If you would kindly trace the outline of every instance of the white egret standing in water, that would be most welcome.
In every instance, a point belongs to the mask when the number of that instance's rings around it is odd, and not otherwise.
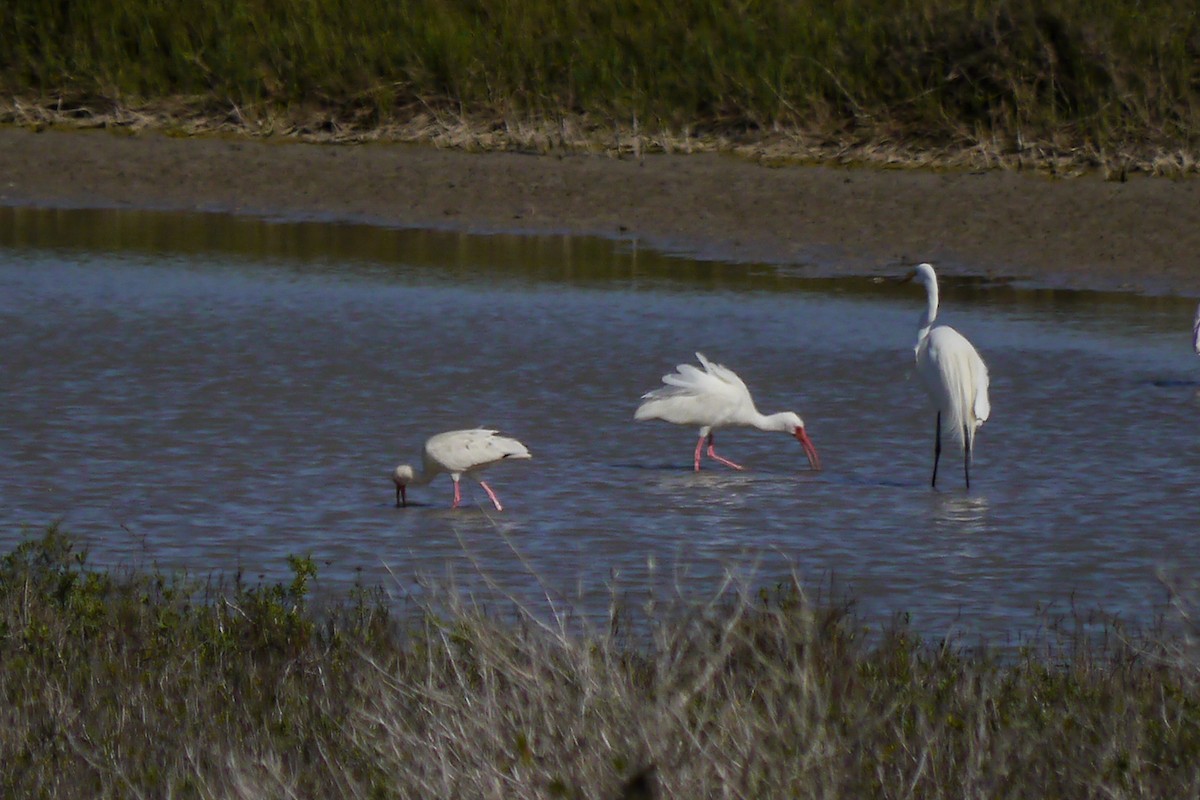
[[[406,486],[414,484],[426,484],[441,472],[449,473],[454,485],[453,508],[458,508],[461,499],[459,481],[463,474],[474,476],[487,493],[498,511],[503,511],[502,506],[492,489],[484,481],[473,474],[487,467],[508,459],[530,459],[531,455],[526,447],[515,439],[501,435],[498,431],[486,429],[468,429],[441,433],[428,438],[424,447],[424,467],[419,473],[407,464],[395,467],[392,478],[396,488],[396,506],[406,505]]]
[[[700,437],[694,453],[694,471],[700,471],[702,450],[707,441],[709,457],[736,470],[744,468],[714,452],[714,431],[720,427],[739,426],[755,427],[761,430],[787,432],[800,442],[813,469],[820,469],[820,462],[815,447],[807,435],[801,417],[790,411],[763,416],[756,408],[748,388],[735,372],[721,365],[710,362],[701,353],[695,353],[704,370],[689,364],[678,365],[675,372],[662,377],[663,387],[642,395],[643,402],[635,412],[635,420],[659,419],[676,424],[700,426]]]
[[[967,489],[970,485],[969,469],[976,430],[988,419],[990,411],[988,393],[989,379],[987,367],[972,344],[954,329],[947,326],[932,327],[938,311],[938,288],[936,272],[929,263],[921,263],[901,281],[915,280],[926,287],[927,307],[920,320],[915,353],[918,374],[937,411],[934,464],[931,485],[936,487],[937,469],[941,451],[943,416],[951,433],[959,442],[964,454],[964,473]]]

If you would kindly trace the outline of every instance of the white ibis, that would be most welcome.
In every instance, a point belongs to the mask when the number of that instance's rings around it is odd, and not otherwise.
[[[704,370],[689,364],[677,365],[676,372],[663,376],[664,387],[650,391],[642,396],[643,401],[634,414],[636,420],[659,419],[676,424],[699,426],[700,436],[694,455],[694,470],[700,471],[702,451],[706,442],[709,457],[738,471],[744,468],[714,452],[714,431],[722,427],[745,426],[767,431],[787,432],[800,442],[813,469],[820,469],[820,462],[815,447],[807,435],[801,418],[791,411],[765,415],[759,412],[745,383],[729,368],[710,362],[702,353],[695,353]]]
[[[454,485],[452,509],[460,505],[460,477],[465,474],[475,478],[485,490],[498,512],[504,509],[489,485],[474,474],[494,464],[507,460],[532,458],[529,450],[520,442],[490,429],[467,429],[436,434],[427,440],[424,447],[423,468],[420,472],[406,464],[395,467],[392,478],[396,488],[396,506],[400,507],[407,504],[406,489],[408,485],[427,483],[442,472],[449,473]]]

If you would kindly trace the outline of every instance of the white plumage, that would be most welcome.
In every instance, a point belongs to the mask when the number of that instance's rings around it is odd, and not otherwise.
[[[935,460],[931,484],[936,486],[937,468],[941,450],[941,435],[944,426],[957,439],[964,454],[964,476],[969,489],[969,469],[976,431],[991,414],[988,394],[989,378],[987,367],[972,344],[956,330],[947,326],[931,327],[938,313],[938,288],[936,272],[929,263],[921,263],[904,280],[915,280],[926,287],[927,307],[920,321],[915,352],[917,372],[938,413],[935,444]]]
[[[501,435],[497,430],[483,429],[467,429],[436,434],[425,441],[422,470],[418,472],[406,464],[395,467],[392,478],[396,488],[397,508],[406,504],[406,486],[426,484],[441,472],[449,473],[454,485],[453,508],[457,508],[461,500],[459,480],[465,474],[477,479],[499,511],[504,509],[492,489],[474,474],[492,465],[508,459],[530,459],[531,455],[526,447],[516,439]]]
[[[714,450],[714,431],[720,427],[747,426],[767,431],[782,431],[793,435],[802,445],[813,469],[820,469],[820,464],[816,450],[806,433],[802,419],[792,411],[763,416],[756,408],[748,388],[735,372],[719,364],[711,363],[702,353],[695,353],[703,369],[690,364],[678,364],[676,372],[663,376],[664,387],[647,392],[635,413],[635,420],[659,419],[676,424],[699,426],[700,436],[694,455],[694,469],[699,472],[702,450],[707,440],[709,458],[738,470],[743,467],[716,454]]]
[[[1193,341],[1194,351],[1200,356],[1200,306],[1198,306],[1194,319],[1193,328]]]

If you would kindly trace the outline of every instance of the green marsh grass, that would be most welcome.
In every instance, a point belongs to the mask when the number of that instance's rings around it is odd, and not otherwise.
[[[76,117],[169,125],[172,118],[190,118],[195,126],[347,137],[432,137],[458,129],[462,146],[579,145],[633,138],[651,148],[774,143],[784,151],[830,155],[981,149],[995,156],[1069,157],[1097,162],[1126,159],[1193,169],[1200,132],[1200,11],[1192,0],[911,0],[839,0],[646,3],[641,0],[214,0],[210,2],[10,0],[0,6],[0,89],[13,100],[6,118],[25,123]]]
[[[54,529],[20,544],[0,560],[0,797],[486,797],[608,798],[640,796],[865,798],[1194,797],[1200,790],[1200,692],[1186,637],[1130,636],[1111,624],[1100,636],[1047,635],[1011,653],[919,639],[901,623],[870,632],[846,606],[809,602],[797,585],[753,592],[730,582],[705,601],[677,600],[635,610],[616,603],[603,629],[507,606],[489,611],[452,593],[403,613],[374,592],[357,589],[338,602],[314,603],[312,560],[294,556],[291,581],[251,586],[143,571],[93,570],[76,542]]]

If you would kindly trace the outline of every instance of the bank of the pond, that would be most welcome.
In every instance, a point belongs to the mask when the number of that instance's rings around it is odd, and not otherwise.
[[[1005,169],[980,172],[763,165],[744,158],[709,154],[678,154],[620,158],[598,155],[526,155],[508,152],[477,153],[410,145],[324,145],[246,138],[172,137],[151,133],[9,129],[0,130],[0,204],[218,211],[489,232],[568,233],[635,239],[647,246],[734,260],[795,264],[825,275],[897,273],[896,261],[932,260],[944,274],[1019,277],[1038,285],[1190,295],[1200,290],[1200,180],[1135,176],[1124,182],[1094,175],[1061,179]]]
[[[187,5],[138,0],[72,3],[71,14],[51,0],[9,0],[0,6],[0,119],[95,119],[106,115],[167,118],[166,124],[367,138],[400,130],[422,141],[454,127],[468,138],[585,143],[605,148],[621,127],[661,141],[771,143],[837,160],[848,152],[867,159],[984,153],[995,158],[1105,165],[1114,169],[1195,170],[1200,92],[1195,73],[1200,19],[1191,0],[1056,0],[1050,3],[1027,0],[946,0],[717,3],[683,0],[662,6],[607,0],[511,3],[507,0],[334,0],[249,3],[226,0]]]
[[[278,585],[202,582],[151,572],[92,571],[72,540],[53,530],[0,556],[0,795],[19,797],[426,797],[624,797],[811,796],[830,797],[1190,797],[1200,791],[1200,709],[1193,656],[1167,634],[1137,635],[1111,625],[1105,638],[1047,634],[1022,652],[1001,658],[956,644],[921,641],[902,626],[868,636],[846,607],[809,604],[799,587],[720,592],[709,602],[664,601],[653,610],[616,608],[606,626],[590,632],[516,610],[483,612],[446,594],[441,603],[400,616],[367,591],[316,610],[308,597],[315,564],[303,556],[290,558],[293,579]],[[638,795],[621,788],[648,766]]]

